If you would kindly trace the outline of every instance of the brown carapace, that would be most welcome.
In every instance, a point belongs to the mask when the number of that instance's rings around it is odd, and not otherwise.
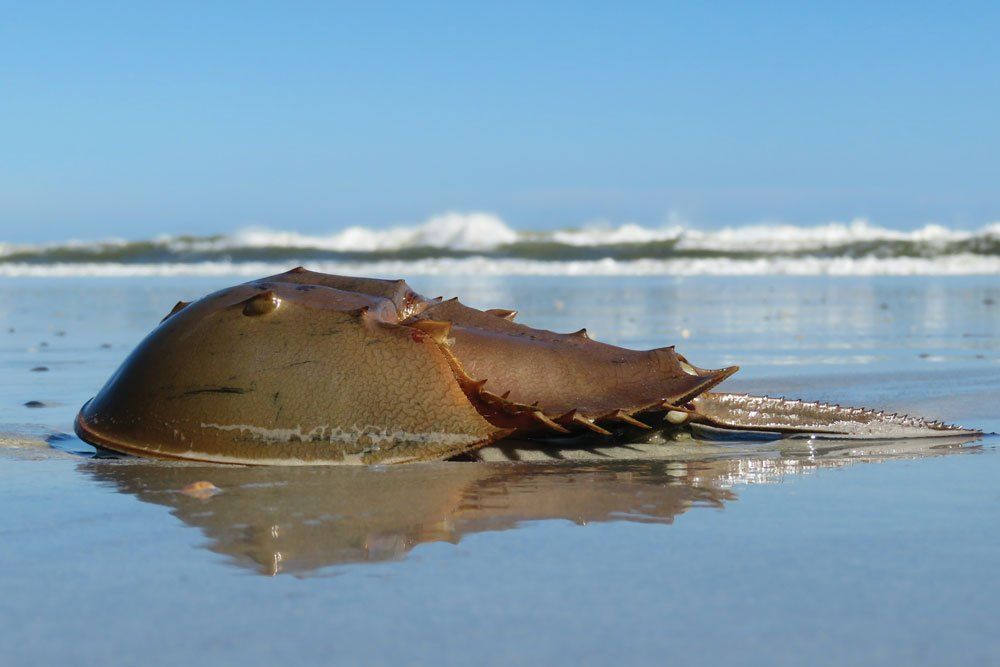
[[[456,300],[426,299],[399,281],[328,275],[299,269],[222,290],[189,304],[180,301],[79,413],[75,428],[82,439],[117,452],[157,457],[246,464],[393,463],[450,458],[508,437],[558,442],[586,437],[626,441],[662,429],[699,428],[704,435],[723,430],[773,435],[887,438],[953,435],[971,432],[934,422],[865,410],[708,391],[738,369],[707,370],[695,367],[670,347],[646,351],[629,350],[590,340],[585,330],[563,335],[515,323],[513,310],[477,310]]]

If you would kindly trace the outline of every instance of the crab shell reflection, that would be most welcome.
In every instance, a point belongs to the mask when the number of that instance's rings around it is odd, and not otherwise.
[[[786,476],[829,467],[967,452],[975,438],[912,440],[862,445],[856,442],[800,442],[777,449],[770,444],[678,446],[669,450],[661,446],[555,451],[526,443],[481,450],[477,457],[495,463],[445,462],[421,466],[337,467],[242,467],[144,461],[140,459],[93,459],[79,465],[82,470],[97,480],[145,502],[166,506],[185,524],[200,529],[208,539],[207,548],[226,556],[231,563],[261,574],[306,574],[337,565],[402,559],[417,545],[432,542],[458,543],[465,534],[513,529],[525,522],[559,519],[581,524],[616,521],[668,524],[692,508],[703,506],[720,508],[736,498],[739,485],[778,482]],[[214,489],[211,493],[191,493],[191,489]]]

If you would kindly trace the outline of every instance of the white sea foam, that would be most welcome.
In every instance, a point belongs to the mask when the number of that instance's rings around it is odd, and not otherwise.
[[[932,250],[947,244],[977,239],[1000,241],[1000,221],[974,231],[958,230],[931,223],[910,231],[893,230],[875,225],[864,219],[810,226],[801,226],[779,223],[750,225],[709,230],[672,223],[657,227],[634,224],[590,223],[579,228],[553,231],[516,231],[497,215],[483,212],[450,212],[430,218],[422,224],[381,229],[355,225],[326,235],[314,235],[256,227],[217,237],[194,239],[188,237],[162,236],[150,241],[156,246],[171,252],[221,252],[248,249],[278,248],[360,253],[397,251],[412,248],[436,248],[467,252],[487,252],[521,242],[548,242],[567,246],[596,248],[675,241],[677,249],[716,252],[750,251],[768,253],[821,251],[866,242],[910,242]],[[131,242],[113,238],[97,241],[74,240],[34,245],[18,245],[0,242],[0,258],[20,253],[41,253],[54,250],[68,250],[98,255],[127,247]]]
[[[1000,223],[995,223],[975,232],[956,230],[934,224],[929,224],[911,231],[892,230],[873,225],[865,219],[858,218],[848,223],[833,222],[822,225],[806,227],[784,224],[763,224],[740,227],[732,227],[711,231],[685,230],[677,247],[688,249],[723,251],[792,252],[830,249],[861,242],[890,241],[918,243],[930,246],[967,240],[979,236],[990,236],[1000,239]]]
[[[223,250],[241,248],[304,248],[343,252],[365,252],[388,251],[417,247],[443,248],[466,251],[483,251],[519,241],[520,235],[495,214],[480,212],[465,213],[449,212],[431,218],[422,224],[411,226],[398,226],[382,229],[352,226],[328,235],[307,235],[296,232],[270,230],[265,228],[250,228],[217,239],[192,241],[166,237],[160,239],[166,246],[179,250]]]
[[[928,275],[1000,275],[1000,257],[968,254],[956,254],[935,258],[817,257],[738,259],[723,258],[615,260],[611,259],[554,261],[474,257],[360,262],[316,261],[303,263],[310,269],[330,273],[393,277],[424,275],[636,276],[660,275],[669,276],[751,276],[758,275],[829,276]],[[220,276],[254,277],[282,272],[301,262],[217,262],[143,263],[80,262],[40,264],[24,263],[0,263],[0,277],[65,277]]]
[[[659,227],[646,227],[633,223],[618,225],[598,223],[556,231],[523,231],[513,229],[494,213],[450,213],[430,218],[422,224],[381,229],[353,226],[325,236],[254,228],[222,236],[199,238],[164,236],[144,243],[113,239],[91,242],[77,240],[31,246],[0,244],[0,276],[261,275],[301,264],[329,272],[386,274],[527,275],[949,275],[1000,273],[1000,222],[971,232],[930,224],[907,232],[879,227],[863,219],[812,226],[763,224],[708,230],[672,223]],[[392,253],[417,248],[419,259],[393,258]]]
[[[616,226],[602,222],[588,224],[579,229],[561,230],[539,235],[542,239],[577,247],[593,247],[605,245],[639,244],[678,240],[684,237],[687,230],[680,225],[671,225],[658,228],[644,227],[635,223],[628,223]]]
[[[462,251],[488,251],[519,242],[550,242],[576,247],[595,247],[676,241],[678,249],[718,251],[796,252],[835,248],[859,242],[898,241],[924,244],[931,246],[981,237],[1000,239],[1000,223],[994,223],[975,231],[956,230],[937,224],[928,224],[913,230],[901,231],[877,226],[862,218],[813,226],[800,226],[782,223],[760,224],[705,230],[673,224],[653,228],[633,223],[615,225],[604,222],[590,223],[579,228],[550,231],[521,231],[513,229],[498,216],[483,212],[463,213],[452,212],[430,218],[423,224],[382,229],[353,226],[328,235],[305,235],[301,233],[252,228],[209,241],[193,241],[162,237],[162,243],[179,250],[229,250],[243,248],[303,248],[345,252],[365,252],[388,251],[419,247],[443,248]]]

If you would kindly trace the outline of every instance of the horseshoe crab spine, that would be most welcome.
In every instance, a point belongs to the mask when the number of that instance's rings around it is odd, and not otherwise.
[[[837,438],[891,439],[975,435],[980,432],[936,421],[863,408],[843,407],[839,405],[771,397],[717,392],[708,392],[691,401],[694,407],[693,422],[724,429],[773,432],[791,435]]]

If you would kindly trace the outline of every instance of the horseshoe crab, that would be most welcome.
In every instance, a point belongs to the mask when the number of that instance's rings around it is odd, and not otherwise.
[[[712,370],[695,367],[671,347],[640,352],[590,340],[585,329],[566,335],[516,324],[514,310],[476,310],[457,300],[426,299],[402,281],[336,276],[299,269],[224,289],[192,303],[180,302],[138,346],[95,397],[85,404],[76,419],[76,432],[87,442],[118,452],[157,457],[246,464],[391,463],[451,458],[505,438],[557,441],[584,436],[627,440],[655,430],[683,428],[718,437],[819,437],[884,439],[965,435],[975,432],[940,423],[871,410],[710,391],[738,368]]]

